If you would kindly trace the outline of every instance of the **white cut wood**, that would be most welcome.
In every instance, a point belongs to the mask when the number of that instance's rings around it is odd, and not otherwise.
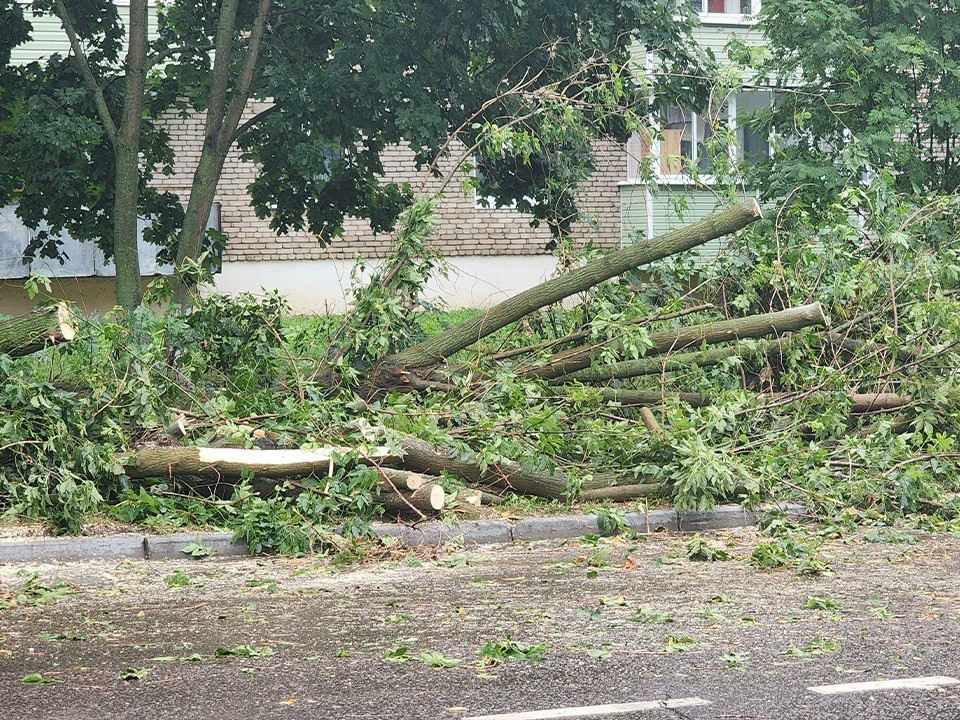
[[[580,718],[609,715],[624,714],[642,711],[668,709],[674,709],[710,705],[709,701],[694,697],[667,700],[647,701],[549,709],[536,711],[506,713],[467,717],[462,720],[553,720],[563,718]]]
[[[313,450],[264,450],[237,448],[186,447],[146,447],[134,452],[125,462],[125,472],[131,477],[197,476],[224,479],[241,477],[245,471],[258,477],[271,478],[280,478],[319,473],[333,474],[335,460],[340,456],[348,457],[356,449],[336,447],[326,447]],[[361,451],[360,463],[367,459],[387,459],[391,457],[387,447],[372,447]]]
[[[235,448],[220,448],[198,447],[198,458],[200,462],[213,465],[219,463],[234,463],[248,465],[259,465],[267,463],[274,466],[298,465],[305,462],[327,463],[332,457],[333,453],[330,449],[324,448],[316,450],[266,450]]]
[[[809,687],[808,690],[819,694],[828,695],[899,690],[928,690],[960,684],[960,679],[944,676],[927,676],[911,678],[826,685]]]

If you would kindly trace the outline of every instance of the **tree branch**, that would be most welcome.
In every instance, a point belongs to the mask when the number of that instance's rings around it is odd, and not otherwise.
[[[218,22],[214,53],[214,65],[211,76],[210,91],[205,129],[205,144],[210,143],[214,147],[219,146],[219,135],[222,128],[229,83],[238,0],[223,0]]]
[[[271,5],[271,0],[260,0],[257,14],[250,32],[248,47],[241,72],[233,91],[223,124],[223,129],[218,140],[218,149],[225,155],[237,136],[237,129],[248,99],[259,59],[259,54],[265,32]]]
[[[271,106],[256,114],[240,125],[234,134],[235,139],[239,137],[257,123],[280,109],[279,105],[271,105]]]
[[[84,83],[93,98],[99,116],[105,132],[113,145],[117,144],[117,128],[108,106],[102,89],[97,82],[90,67],[75,29],[62,0],[56,0],[54,10],[61,22],[67,35]]]

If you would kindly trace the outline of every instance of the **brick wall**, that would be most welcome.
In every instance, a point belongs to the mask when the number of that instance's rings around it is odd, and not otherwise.
[[[255,177],[256,167],[240,159],[238,150],[233,149],[227,159],[215,199],[221,204],[222,229],[229,239],[224,259],[228,261],[350,259],[359,255],[374,258],[388,255],[391,245],[390,235],[375,235],[365,220],[347,219],[343,235],[323,248],[309,232],[293,232],[278,237],[269,227],[269,221],[258,219],[250,206],[246,188]],[[460,183],[462,175],[448,183],[439,211],[439,223],[433,243],[445,255],[539,255],[550,238],[547,227],[531,228],[528,217],[512,209],[477,208],[473,194],[464,192]],[[575,232],[578,240],[606,248],[618,247],[620,242],[620,202],[618,182],[626,177],[626,155],[623,147],[615,143],[600,143],[597,147],[598,170],[584,192],[582,208],[589,221],[578,224]],[[187,197],[199,156],[203,124],[201,115],[186,118],[170,115],[164,122],[178,156],[174,175],[157,177],[155,185]],[[411,151],[401,147],[387,149],[383,161],[386,181],[410,182],[415,189],[424,182],[424,173],[415,169]],[[439,188],[440,179],[427,178],[424,188],[428,193]],[[452,166],[454,160],[447,160],[445,170]]]

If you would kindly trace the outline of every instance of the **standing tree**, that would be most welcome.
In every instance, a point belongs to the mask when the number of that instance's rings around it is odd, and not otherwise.
[[[375,1],[245,0],[199,3],[178,0],[157,8],[156,40],[147,48],[148,22],[145,0],[133,0],[128,18],[122,18],[111,0],[36,0],[34,13],[56,13],[70,38],[71,55],[4,70],[4,86],[17,90],[0,100],[9,120],[0,124],[0,154],[16,171],[0,188],[3,201],[18,200],[20,217],[31,227],[47,226],[31,250],[53,258],[58,252],[56,236],[63,229],[80,240],[95,240],[118,265],[117,300],[128,309],[140,302],[135,215],[151,217],[150,236],[183,271],[202,255],[208,217],[227,154],[237,143],[261,170],[251,187],[252,205],[279,233],[306,228],[324,242],[340,233],[345,215],[367,218],[375,229],[389,229],[411,198],[408,188],[381,182],[381,154],[387,146],[407,142],[422,165],[435,158],[455,130],[468,147],[476,145],[481,132],[519,114],[538,127],[537,141],[520,150],[520,163],[487,153],[482,181],[498,203],[515,203],[562,234],[576,218],[577,177],[568,171],[562,184],[553,176],[559,149],[576,156],[578,168],[591,167],[590,138],[625,138],[631,127],[608,112],[589,113],[585,138],[550,134],[550,113],[540,113],[543,87],[573,104],[614,102],[624,108],[646,109],[650,88],[625,72],[633,47],[659,52],[669,84],[693,73],[699,62],[683,22],[660,0],[621,0],[607,3],[549,0],[481,0],[467,4],[453,0]],[[153,190],[149,183],[155,173],[168,171],[175,160],[159,114],[172,108],[205,114],[202,149],[185,215],[174,196]],[[193,279],[192,273],[175,275],[175,301],[186,302]],[[588,97],[589,88],[602,87],[612,64],[618,92]],[[15,46],[26,37],[22,29],[2,34],[5,47]],[[8,0],[5,13],[23,25],[21,4]],[[590,77],[581,71],[586,65],[601,76]],[[523,93],[504,93],[504,88],[523,88]]]
[[[960,184],[960,159],[957,155],[957,139],[960,135],[960,52],[955,39],[960,29],[960,12],[953,4],[918,0],[883,2],[871,0],[764,0],[761,13],[762,27],[770,45],[761,71],[782,91],[766,121],[779,135],[789,139],[766,167],[758,185],[768,197],[792,196],[817,207],[825,207],[845,187],[860,182],[864,173],[888,167],[896,174],[899,191],[954,191]]]

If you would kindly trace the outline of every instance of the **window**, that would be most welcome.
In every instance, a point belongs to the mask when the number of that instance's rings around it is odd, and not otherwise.
[[[702,22],[709,23],[750,23],[754,15],[760,10],[760,0],[685,0],[700,16]]]
[[[771,93],[764,91],[743,91],[732,95],[722,107],[707,113],[699,113],[677,107],[663,108],[653,121],[650,134],[637,134],[627,143],[628,181],[639,181],[648,162],[655,179],[661,183],[688,184],[694,179],[707,183],[712,182],[713,160],[707,149],[707,142],[721,125],[729,125],[735,129],[736,145],[728,150],[732,156],[746,163],[754,163],[770,154],[770,140],[750,122],[751,115],[771,103]]]
[[[689,0],[689,4],[699,13],[744,15],[751,14],[753,10],[752,6],[753,4],[752,0]]]

